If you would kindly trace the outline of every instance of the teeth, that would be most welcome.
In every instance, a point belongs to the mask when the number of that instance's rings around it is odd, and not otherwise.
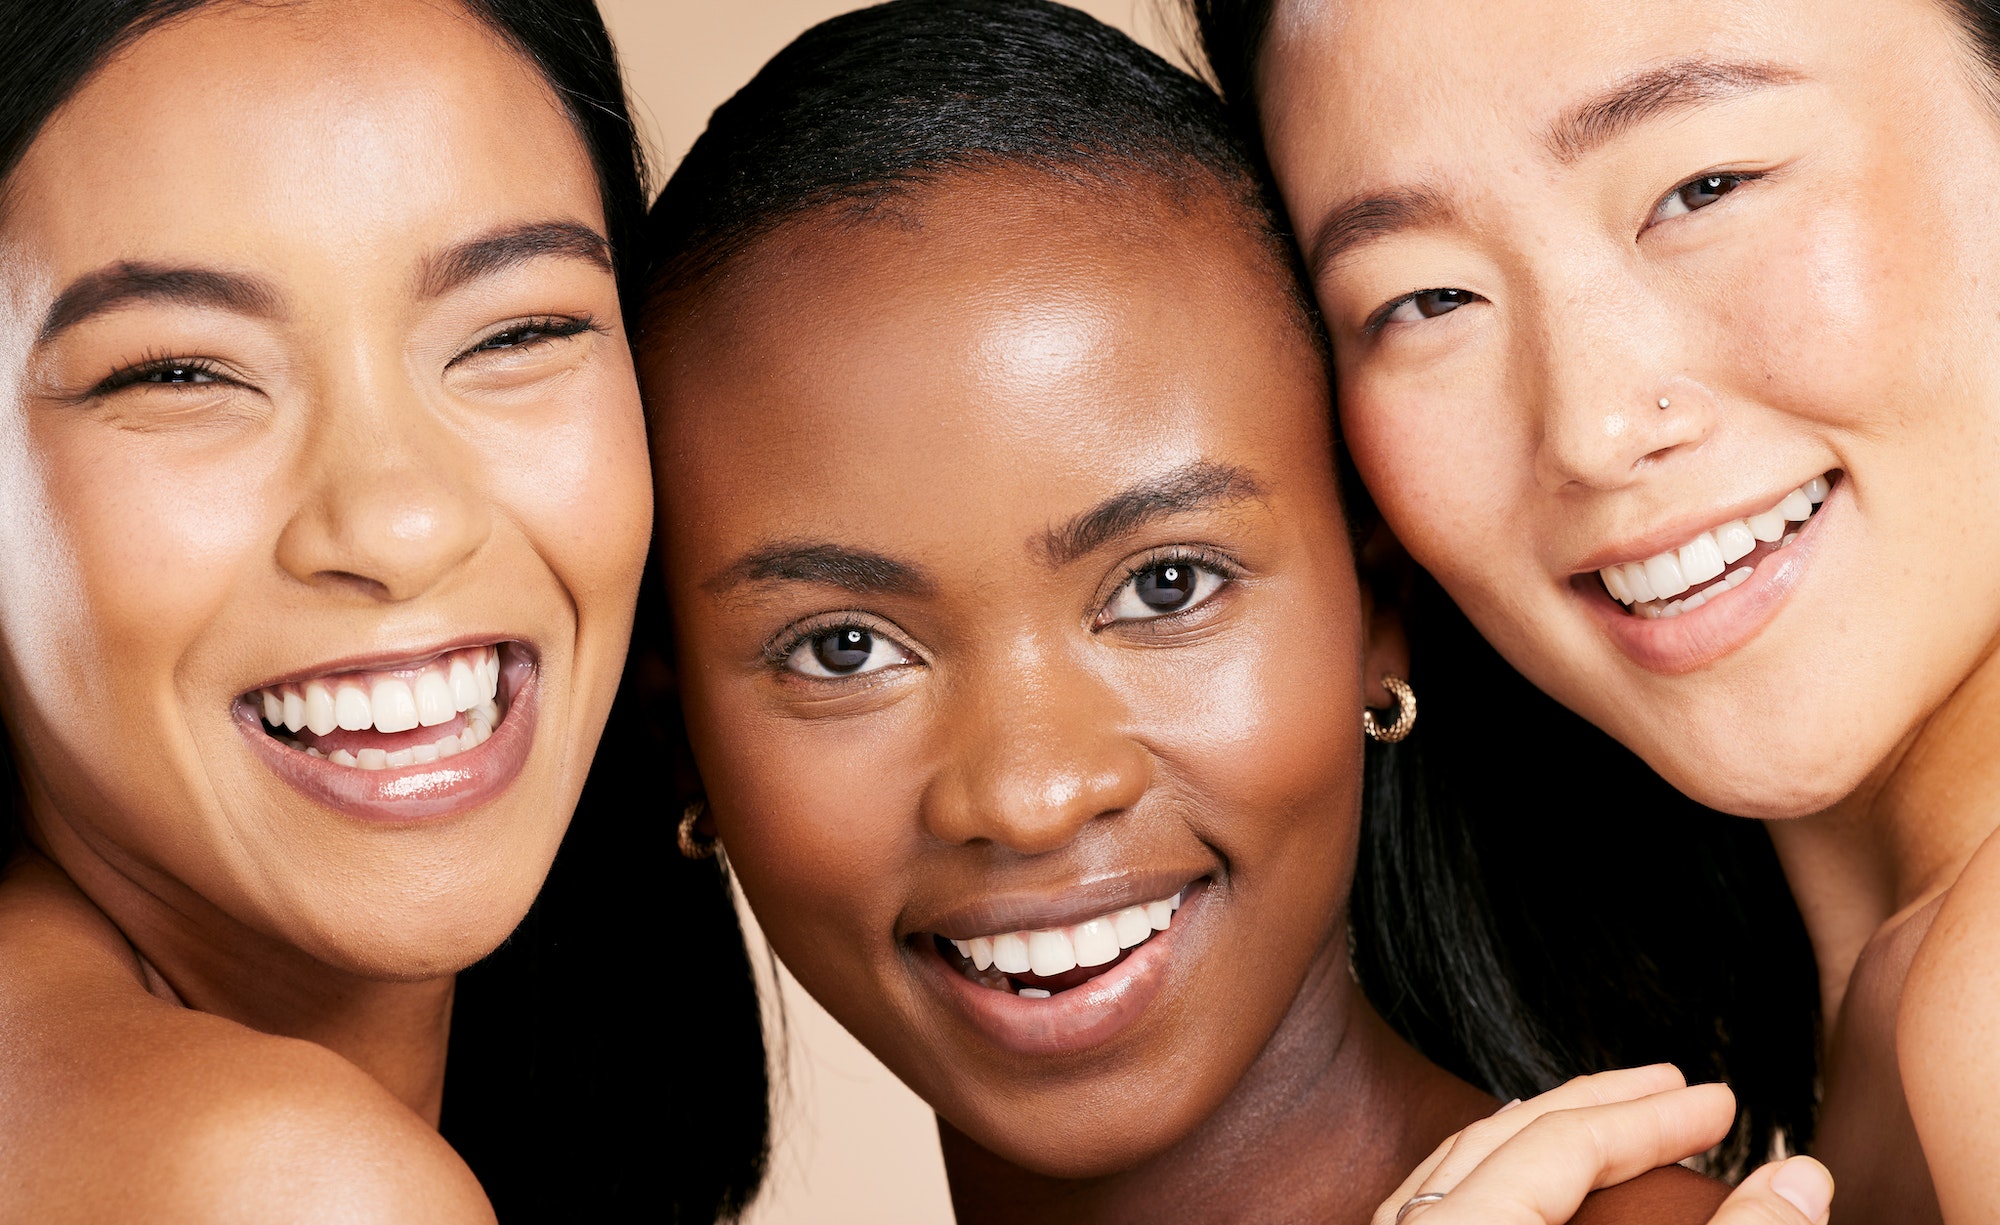
[[[435,762],[440,757],[440,750],[438,744],[426,744],[415,746],[411,751],[413,764],[429,764]]]
[[[971,946],[969,941],[953,940],[951,942],[963,958],[971,960]]]
[[[1148,903],[1145,908],[1150,926],[1157,931],[1168,930],[1175,904],[1171,900]]]
[[[1022,933],[1005,933],[992,937],[993,967],[1004,974],[1017,974],[1029,972],[1030,964],[1027,941]]]
[[[458,713],[451,687],[445,676],[433,671],[426,671],[418,680],[414,688],[414,698],[418,724],[427,727],[435,726],[452,721]]]
[[[418,711],[410,686],[401,679],[390,677],[377,681],[370,695],[374,728],[382,733],[396,733],[410,730],[419,725]]]
[[[344,749],[338,749],[327,755],[327,760],[333,764],[350,767],[358,766],[358,761],[354,754]]]
[[[475,676],[472,668],[462,659],[455,659],[449,668],[447,681],[455,709],[459,711],[468,710],[479,703],[482,698],[483,687]]]
[[[1020,998],[1041,999],[1051,998],[1051,993],[1043,989],[1029,987],[1019,988],[1017,993]]]
[[[373,717],[368,695],[357,687],[350,685],[342,685],[335,692],[334,709],[337,726],[342,730],[353,731],[365,730],[373,726]]]
[[[269,690],[265,690],[262,694],[263,713],[265,722],[273,727],[279,726],[284,723],[283,703],[280,697]]]
[[[306,726],[316,735],[324,735],[338,727],[335,699],[325,684],[314,681],[308,683],[305,690],[304,701]]]
[[[994,941],[987,937],[977,937],[968,942],[969,950],[966,954],[973,963],[976,969],[983,971],[995,964]]]
[[[1101,918],[1077,925],[1069,931],[1077,965],[1089,967],[1105,964],[1116,959],[1122,949],[1111,918]]]
[[[1823,474],[1788,494],[1773,509],[1721,525],[1678,548],[1639,562],[1615,564],[1598,570],[1607,593],[1645,619],[1676,616],[1695,609],[1742,581],[1735,578],[1680,601],[1673,599],[1695,586],[1712,582],[1730,566],[1751,554],[1759,542],[1785,547],[1797,537],[1788,525],[1809,519],[1830,492],[1830,483]]]
[[[388,768],[388,755],[384,750],[373,748],[363,748],[356,755],[358,764],[361,769],[380,771]]]
[[[1114,929],[1121,949],[1133,947],[1142,942],[1152,934],[1152,928],[1145,909],[1139,905],[1118,911],[1113,918]]]
[[[1065,930],[1044,930],[1029,933],[1027,943],[1030,971],[1040,977],[1047,977],[1063,973],[1076,967],[1078,962],[1072,942]]]

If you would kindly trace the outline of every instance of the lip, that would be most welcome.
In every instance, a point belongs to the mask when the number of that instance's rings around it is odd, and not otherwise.
[[[1209,890],[1205,881],[1186,886],[1190,890],[1168,929],[1157,932],[1106,973],[1046,999],[1026,999],[972,982],[946,963],[932,941],[919,941],[914,953],[923,974],[952,1008],[995,1046],[1016,1054],[1038,1056],[1073,1054],[1104,1044],[1133,1026],[1160,993],[1168,973],[1173,952],[1204,915]]]
[[[531,640],[522,635],[503,633],[474,633],[439,644],[402,652],[388,651],[345,657],[316,664],[307,669],[261,681],[244,689],[243,693],[253,693],[260,688],[274,688],[288,684],[299,684],[333,675],[352,672],[416,670],[453,651],[485,646],[511,646],[531,660],[539,661],[539,653]]]
[[[504,717],[485,742],[470,750],[434,763],[376,771],[337,765],[287,747],[264,731],[260,718],[244,701],[236,703],[236,722],[253,750],[278,777],[312,800],[356,820],[389,824],[405,824],[447,818],[484,804],[506,789],[520,772],[532,748],[539,707],[539,659],[530,650],[525,661],[510,669],[503,663],[502,684],[517,676]],[[326,675],[330,672],[396,667],[411,656],[398,656],[384,661],[325,665],[294,680]],[[424,661],[459,647],[443,647],[423,657]],[[495,642],[491,637],[464,642],[465,647]]]
[[[1022,892],[996,895],[943,912],[907,919],[897,934],[899,939],[934,934],[950,939],[965,939],[1023,930],[1043,930],[1074,925],[1120,909],[1166,898],[1207,875],[1209,868],[1193,868],[1185,870],[1109,875],[1069,886],[1057,894],[1046,892]]]
[[[1639,666],[1660,675],[1679,675],[1698,669],[1734,651],[1751,641],[1773,620],[1788,597],[1800,586],[1824,538],[1836,528],[1846,512],[1848,481],[1836,481],[1814,515],[1799,528],[1795,542],[1762,558],[1749,578],[1725,597],[1673,618],[1649,619],[1628,614],[1597,582],[1573,585],[1572,596],[1585,602],[1611,639]]]
[[[1790,491],[1804,486],[1805,480],[1774,492],[1751,498],[1735,507],[1682,516],[1673,522],[1654,528],[1642,536],[1601,549],[1575,564],[1572,574],[1594,576],[1597,571],[1613,565],[1641,563],[1661,553],[1680,548],[1700,535],[1728,522],[1762,513],[1777,505]],[[1829,467],[1811,475],[1822,476],[1841,471],[1838,467]]]

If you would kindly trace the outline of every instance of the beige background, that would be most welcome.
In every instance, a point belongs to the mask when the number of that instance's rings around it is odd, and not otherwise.
[[[931,1225],[952,1220],[933,1119],[928,1110],[779,969],[777,982],[765,981],[767,1007],[781,995],[785,1021],[767,1024],[780,1065],[772,1176],[761,1199],[744,1219],[752,1225]],[[699,134],[712,110],[744,84],[767,59],[803,30],[823,19],[863,5],[852,0],[599,0],[625,63],[635,108],[653,152],[657,186]],[[1124,29],[1165,54],[1175,42],[1157,0],[1077,0],[1077,6]],[[754,956],[766,963],[762,942],[746,909]]]

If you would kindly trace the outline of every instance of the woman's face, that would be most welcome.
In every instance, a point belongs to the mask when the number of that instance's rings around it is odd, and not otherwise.
[[[1734,813],[1780,817],[1818,810],[1860,786],[1992,646],[2000,627],[2000,519],[1988,510],[2000,473],[2000,314],[1987,305],[2000,270],[2000,130],[1983,70],[1943,4],[1927,0],[1712,0],[1616,7],[1585,0],[1282,1],[1271,28],[1258,93],[1272,156],[1336,344],[1342,420],[1363,476],[1398,535],[1508,658],[1545,689],[1622,740],[1690,795]]]
[[[7,186],[0,234],[0,691],[30,789],[36,837],[131,931],[252,931],[361,974],[411,978],[451,971],[489,951],[525,913],[564,830],[618,678],[651,513],[642,421],[605,250],[598,187],[586,150],[537,71],[480,23],[449,5],[383,3],[212,7],[146,36],[90,80],[44,128]]]
[[[1282,295],[1282,271],[1222,204],[1152,204],[1137,189],[1081,189],[1028,171],[953,181],[910,206],[906,224],[792,225],[665,322],[673,341],[646,359],[648,393],[660,411],[658,484],[683,694],[709,806],[732,863],[773,944],[809,991],[953,1124],[991,1151],[1044,1173],[1079,1176],[1119,1171],[1185,1136],[1222,1101],[1264,1047],[1312,968],[1332,965],[1356,833],[1365,644],[1357,587],[1331,474],[1324,384],[1315,354]]]

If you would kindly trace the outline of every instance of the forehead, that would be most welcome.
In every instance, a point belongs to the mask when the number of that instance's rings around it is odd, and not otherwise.
[[[811,513],[835,500],[857,515],[865,505],[908,506],[919,487],[934,505],[957,502],[991,516],[1003,485],[1028,519],[1062,512],[1054,508],[1192,459],[1255,461],[1254,452],[1310,451],[1310,462],[1325,469],[1328,406],[1317,355],[1287,296],[1286,273],[1226,204],[1156,199],[1095,186],[1065,190],[1040,176],[998,177],[941,190],[918,205],[860,223],[811,221],[790,227],[661,322],[666,337],[643,361],[660,443],[663,502],[675,505],[668,530],[698,535],[725,507],[754,498],[766,517]]]
[[[405,239],[431,243],[539,209],[596,220],[601,212],[588,155],[551,91],[532,65],[462,7],[439,0],[357,0],[343,4],[211,5],[145,35],[112,59],[52,116],[10,179],[0,235],[53,264],[43,270],[58,279],[115,260],[226,256],[231,263],[277,264],[302,251],[335,254],[348,267],[406,258]]]
[[[1274,148],[1309,147],[1327,177],[1392,168],[1403,178],[1436,167],[1546,157],[1542,137],[1566,108],[1648,69],[1687,59],[1792,64],[1807,62],[1840,37],[1843,20],[1867,8],[1856,0],[1678,0],[1670,4],[1605,4],[1597,0],[1278,0],[1257,82],[1266,132]],[[1932,0],[1893,0],[1893,7],[1940,7]],[[1336,132],[1348,137],[1336,144],[1325,140]]]

